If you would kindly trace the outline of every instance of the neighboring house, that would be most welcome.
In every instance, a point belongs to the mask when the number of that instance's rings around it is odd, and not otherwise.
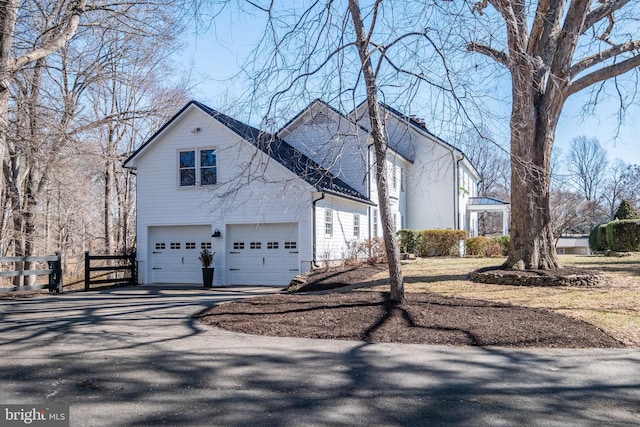
[[[557,253],[561,255],[590,255],[589,244],[589,240],[588,236],[563,236],[558,239],[556,246]]]
[[[205,247],[214,251],[215,285],[286,285],[295,275],[309,270],[325,260],[340,260],[349,257],[351,244],[382,235],[375,181],[375,158],[367,120],[359,120],[363,105],[349,115],[343,115],[319,99],[311,104],[274,135],[268,134],[192,100],[125,161],[125,166],[137,170],[137,238],[139,273],[141,283],[200,283],[202,279],[198,255]],[[477,214],[466,209],[469,198],[474,197],[480,177],[463,153],[429,133],[424,125],[383,104],[389,135],[387,164],[390,198],[395,228],[432,229],[466,229],[475,236],[477,228]]]

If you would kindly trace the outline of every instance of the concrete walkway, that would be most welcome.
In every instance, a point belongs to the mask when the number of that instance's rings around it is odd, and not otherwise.
[[[218,303],[278,291],[272,288],[170,289],[148,286],[18,300],[0,300],[0,403],[71,404],[71,426],[139,426],[164,425],[217,426],[273,425],[278,426],[324,425],[591,426],[640,426],[640,349],[605,350],[466,348],[263,337],[237,334],[205,327],[190,318],[191,314]]]

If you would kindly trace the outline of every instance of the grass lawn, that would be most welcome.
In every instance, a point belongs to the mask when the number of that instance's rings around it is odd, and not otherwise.
[[[469,281],[466,276],[471,271],[483,267],[500,265],[505,259],[500,258],[426,258],[407,263],[403,267],[407,297],[411,297],[410,293],[431,292],[443,295],[485,300],[550,310],[574,318],[583,320],[602,329],[629,345],[640,346],[640,253],[627,257],[575,256],[566,255],[559,257],[564,265],[581,267],[600,271],[608,278],[606,286],[585,288],[571,287],[530,287],[480,284]],[[383,272],[375,276],[377,285],[367,289],[378,291],[388,291],[388,281],[384,279],[387,273]]]

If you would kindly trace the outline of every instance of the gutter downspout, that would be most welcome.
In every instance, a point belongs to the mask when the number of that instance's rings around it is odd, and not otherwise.
[[[316,234],[317,236],[316,227],[316,203],[324,199],[326,195],[324,191],[321,192],[321,197],[312,201],[312,268],[318,268],[321,266],[317,264],[316,257],[316,251],[317,253],[316,244]]]
[[[451,150],[452,158],[455,162],[455,166],[453,171],[454,175],[454,184],[453,188],[454,202],[454,229],[459,229],[460,218],[459,207],[459,163],[463,160],[464,156],[456,160],[455,150]]]

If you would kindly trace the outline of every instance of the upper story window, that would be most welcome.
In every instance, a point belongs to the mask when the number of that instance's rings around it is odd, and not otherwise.
[[[400,171],[400,189],[403,193],[405,191],[406,179],[406,170],[403,168],[401,168]]]
[[[217,183],[217,161],[215,149],[202,149],[200,150],[187,150],[179,152],[179,181],[181,187],[213,185]]]
[[[330,237],[334,236],[333,235],[333,211],[330,209],[325,209],[325,236]]]

